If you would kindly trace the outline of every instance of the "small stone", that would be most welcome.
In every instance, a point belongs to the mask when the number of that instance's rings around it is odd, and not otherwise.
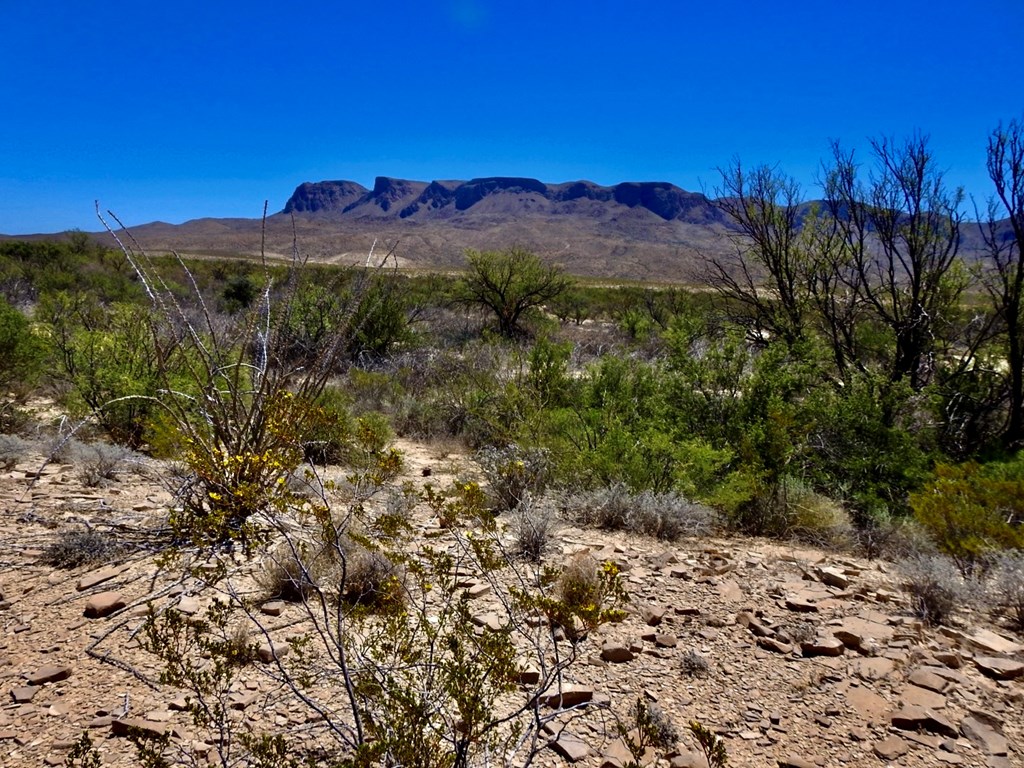
[[[516,682],[521,685],[531,686],[537,684],[540,679],[540,674],[539,670],[531,666],[519,670],[516,676]]]
[[[565,685],[561,692],[555,692],[543,697],[543,702],[548,706],[554,708],[568,708],[591,701],[594,697],[594,692],[593,688],[586,686]]]
[[[166,731],[165,725],[148,721],[138,718],[125,718],[123,719],[114,719],[110,724],[111,730],[111,734],[115,736],[127,736],[131,730],[135,730],[145,735],[156,737],[160,737],[164,735]]]
[[[198,613],[200,607],[197,599],[192,596],[185,596],[181,598],[176,607],[179,612],[188,615],[194,615]]]
[[[279,643],[263,642],[257,649],[257,654],[260,660],[264,663],[271,663],[276,659],[280,659],[287,655],[290,650],[290,646],[286,643]]]
[[[610,663],[623,663],[631,661],[635,658],[634,654],[626,647],[620,644],[608,642],[602,646],[601,655],[601,659]]]
[[[825,584],[841,589],[847,589],[850,584],[849,578],[841,571],[835,568],[824,568],[819,571],[820,580]]]
[[[76,586],[76,591],[84,591],[92,588],[117,576],[122,570],[118,567],[107,567],[83,576],[78,582]]]
[[[785,605],[787,609],[796,612],[807,613],[818,612],[819,608],[815,603],[805,598],[798,596],[793,596],[785,598]]]
[[[818,768],[817,764],[808,760],[803,759],[799,757],[790,756],[783,758],[777,760],[778,768]]]
[[[702,754],[694,752],[683,752],[670,759],[670,768],[709,768],[706,757]]]
[[[270,601],[263,604],[260,609],[263,614],[270,616],[276,617],[281,615],[285,609],[285,605],[284,601],[278,600]]]
[[[948,680],[927,669],[920,668],[913,671],[909,677],[909,682],[917,686],[928,689],[937,693],[941,693],[950,685]]]
[[[877,756],[884,760],[891,761],[898,759],[909,751],[909,744],[900,737],[893,735],[873,745],[873,750]]]
[[[658,633],[655,637],[654,641],[657,646],[663,648],[672,648],[677,647],[678,639],[674,634]]]
[[[774,638],[768,637],[758,637],[757,642],[758,646],[765,649],[776,653],[787,654],[791,653],[794,649],[792,644],[784,643]]]
[[[812,641],[803,642],[800,644],[802,654],[807,657],[821,656],[834,657],[842,655],[845,650],[845,646],[837,637],[823,637],[819,636]]]
[[[124,608],[127,604],[121,592],[111,591],[95,594],[87,601],[84,613],[85,617],[90,618],[102,618],[110,615],[115,612]]]
[[[664,618],[665,612],[665,608],[658,606],[645,606],[641,612],[641,617],[645,624],[649,626],[657,626],[661,624]]]

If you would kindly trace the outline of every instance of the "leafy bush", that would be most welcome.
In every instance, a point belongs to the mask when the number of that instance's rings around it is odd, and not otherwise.
[[[998,467],[986,467],[971,462],[957,466],[941,464],[936,467],[934,480],[910,498],[910,503],[916,519],[933,538],[939,550],[951,557],[964,576],[973,573],[989,553],[1003,549],[1024,547],[1024,527],[1021,523],[1022,508],[1020,502],[1024,495],[1024,473],[999,471]]]
[[[690,501],[676,493],[632,492],[623,484],[616,485],[595,491],[570,493],[564,496],[561,503],[567,517],[583,525],[611,530],[621,530],[671,541],[687,536],[701,536],[710,533],[715,523],[715,514],[710,508]]]
[[[109,562],[115,560],[127,551],[127,547],[116,539],[114,534],[93,528],[62,530],[55,540],[46,546],[41,557],[42,562],[60,569],[73,569],[80,566],[100,562]]]
[[[9,392],[13,390],[20,394],[29,392],[42,371],[45,357],[45,347],[32,331],[28,319],[0,296],[0,417]]]

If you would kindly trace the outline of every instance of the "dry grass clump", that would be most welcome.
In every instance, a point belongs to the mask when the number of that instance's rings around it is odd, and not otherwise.
[[[710,671],[710,666],[705,658],[690,648],[681,656],[680,663],[682,673],[689,677],[706,677]]]
[[[922,553],[910,556],[898,562],[898,568],[902,579],[901,586],[908,595],[915,615],[929,625],[944,624],[960,608],[970,605],[975,597],[975,585],[966,581],[950,558],[943,555]]]
[[[124,544],[116,540],[112,533],[90,528],[75,528],[59,532],[55,540],[46,547],[41,558],[44,563],[60,569],[72,569],[83,565],[114,560],[123,555],[128,549]]]
[[[996,605],[1005,610],[1018,631],[1024,632],[1024,552],[1017,549],[1000,553],[995,557],[991,572],[989,591]]]
[[[530,562],[540,562],[552,543],[557,527],[557,515],[552,506],[543,499],[536,500],[528,493],[511,512],[509,528],[512,534],[512,551],[518,556]]]
[[[0,471],[7,471],[12,469],[20,462],[26,459],[34,449],[33,443],[17,435],[5,434],[0,434]]]
[[[673,541],[686,536],[701,536],[709,534],[714,529],[716,517],[714,511],[703,505],[692,502],[675,492],[657,493],[650,491],[635,493],[622,483],[604,489],[568,494],[562,499],[562,507],[567,517],[584,526],[648,535],[662,540]]]
[[[263,571],[257,575],[257,582],[271,598],[294,602],[303,602],[315,597],[378,609],[390,608],[405,603],[405,584],[402,570],[383,553],[370,549],[345,536],[335,548],[313,543],[297,545],[292,542],[283,542],[270,555]]]
[[[269,555],[264,565],[264,569],[256,575],[256,581],[269,598],[299,603],[313,597],[318,591],[330,557],[329,552],[322,546],[286,541],[277,546]]]

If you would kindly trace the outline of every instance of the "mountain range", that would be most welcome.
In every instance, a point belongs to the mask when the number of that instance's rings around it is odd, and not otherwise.
[[[560,264],[572,274],[611,279],[691,282],[698,278],[705,258],[733,252],[735,228],[712,199],[666,182],[626,182],[607,187],[586,181],[549,184],[531,178],[509,177],[421,181],[378,176],[372,189],[345,180],[304,183],[296,188],[281,211],[263,219],[202,218],[175,225],[157,222],[132,228],[132,234],[143,247],[155,252],[175,250],[183,255],[257,256],[264,236],[268,256],[289,258],[295,245],[311,261],[360,265],[392,251],[401,267],[449,270],[464,265],[466,249],[491,250],[520,246]],[[969,252],[979,247],[975,226],[964,227],[963,249]]]

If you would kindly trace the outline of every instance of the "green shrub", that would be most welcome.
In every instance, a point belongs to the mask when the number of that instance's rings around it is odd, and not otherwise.
[[[915,518],[933,538],[940,551],[951,557],[963,575],[972,574],[989,553],[1003,549],[1024,547],[1024,530],[1020,519],[1024,511],[1020,503],[1024,496],[1024,476],[1016,471],[1000,471],[998,467],[987,468],[972,462],[960,465],[938,464],[934,479],[920,491],[911,495],[910,502]]]
[[[0,407],[2,407],[10,391],[14,389],[18,395],[30,391],[42,371],[45,357],[45,349],[40,339],[35,335],[27,318],[0,296]]]

